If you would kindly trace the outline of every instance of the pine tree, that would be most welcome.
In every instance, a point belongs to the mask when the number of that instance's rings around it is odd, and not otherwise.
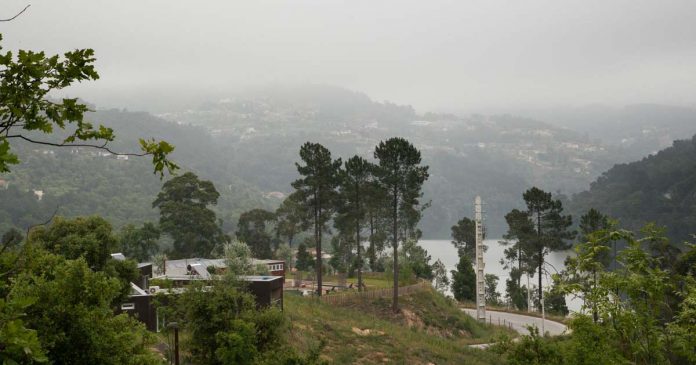
[[[533,268],[529,263],[528,254],[530,242],[534,235],[534,226],[527,213],[514,208],[512,211],[505,216],[508,227],[507,233],[503,236],[504,240],[499,243],[508,246],[504,251],[504,268],[510,270],[509,279],[506,280],[506,288],[507,296],[517,309],[526,309],[528,305],[526,287],[521,285],[521,278],[523,274],[533,274]]]
[[[572,224],[572,217],[569,215],[563,215],[563,208],[560,200],[553,200],[552,195],[533,186],[522,195],[527,206],[527,213],[534,227],[534,231],[527,248],[529,251],[528,259],[531,266],[535,266],[538,274],[538,294],[539,298],[543,298],[543,286],[542,281],[545,259],[546,255],[550,252],[568,249],[571,246],[565,241],[573,239],[576,235],[576,232],[569,229]]]
[[[300,148],[300,157],[305,165],[296,164],[299,173],[301,178],[293,182],[292,186],[296,189],[295,196],[298,202],[308,210],[309,214],[303,217],[306,225],[312,225],[316,252],[316,271],[318,296],[322,294],[322,235],[326,228],[326,224],[332,217],[336,205],[337,193],[336,189],[339,181],[339,172],[342,164],[341,159],[333,160],[330,151],[320,144],[308,142]]]
[[[362,256],[362,244],[361,233],[365,220],[369,186],[372,181],[374,166],[366,160],[361,157],[356,155],[345,162],[344,170],[341,173],[340,185],[339,189],[340,193],[340,205],[337,209],[340,215],[335,219],[336,226],[343,236],[347,236],[351,233],[353,234],[356,251],[356,261],[355,265],[357,269],[358,286],[359,292],[363,289],[362,274],[363,261]]]
[[[451,271],[452,277],[452,291],[456,300],[461,301],[475,301],[476,281],[476,275],[473,268],[472,262],[468,256],[460,252],[459,259],[456,269]]]
[[[375,150],[374,156],[379,162],[376,172],[377,179],[381,188],[388,198],[394,263],[394,281],[392,310],[398,312],[398,280],[399,276],[398,253],[399,242],[409,238],[417,239],[421,233],[415,228],[421,217],[423,206],[419,208],[422,185],[429,178],[427,166],[421,166],[421,154],[411,143],[402,138],[392,138],[386,141],[381,141]]]

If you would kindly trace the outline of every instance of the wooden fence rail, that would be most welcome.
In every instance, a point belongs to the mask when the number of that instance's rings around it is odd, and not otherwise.
[[[374,299],[379,298],[392,297],[393,293],[393,288],[384,288],[380,289],[370,290],[361,292],[355,291],[326,295],[319,297],[322,302],[334,304],[343,304],[353,302],[357,300]],[[399,288],[398,296],[407,295],[430,287],[430,283],[426,281],[420,281],[419,283]]]

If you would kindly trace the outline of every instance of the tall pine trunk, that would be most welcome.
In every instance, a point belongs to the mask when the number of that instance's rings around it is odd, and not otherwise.
[[[543,298],[542,275],[544,261],[543,250],[544,250],[541,237],[542,236],[541,227],[541,213],[537,211],[537,236],[538,240],[537,244],[540,246],[539,253],[539,261],[538,263],[539,267],[538,272],[539,276],[538,280],[539,286],[538,290],[539,306],[539,311],[541,311],[543,304],[542,302]]]
[[[360,225],[359,221],[356,221],[356,231],[357,253],[357,258],[358,266],[357,270],[358,284],[358,291],[362,291],[363,286],[362,277],[362,260],[361,253],[360,230]]]
[[[357,274],[358,278],[358,291],[361,292],[363,287],[362,278],[362,263],[361,252],[360,229],[360,213],[361,209],[360,202],[360,193],[359,188],[360,187],[356,186],[356,236],[357,254],[358,270]]]
[[[372,271],[375,271],[376,263],[376,254],[375,249],[376,251],[374,240],[374,217],[372,211],[370,211],[370,224],[369,247],[369,252],[370,258],[369,256],[370,266]]]
[[[544,260],[543,255],[543,247],[539,252],[539,260],[538,264],[539,266],[538,273],[539,277],[538,279],[539,287],[538,291],[539,299],[539,311],[543,310],[542,309],[543,304],[542,302],[543,298],[542,279],[542,273]]]
[[[393,303],[392,308],[395,314],[398,312],[398,277],[399,273],[398,258],[398,192],[395,186],[393,194],[393,210],[392,214],[393,222],[393,253],[394,257],[393,264],[394,268],[393,269],[394,282],[393,291]]]
[[[317,205],[314,210],[315,230],[315,239],[316,255],[315,266],[316,274],[317,290],[318,296],[322,296],[322,266],[321,243],[321,233],[320,224],[319,220],[321,215],[321,209],[318,203],[318,198],[314,198]]]
[[[522,265],[522,250],[521,245],[518,241],[517,247],[518,245],[518,270],[519,274],[517,280],[517,286],[518,290],[521,290],[521,285]],[[529,302],[529,298],[528,297],[527,302]]]
[[[596,323],[598,322],[598,311],[596,301],[593,300],[593,322]],[[596,291],[597,283],[597,272],[594,268],[592,271],[594,280],[593,283],[593,291]]]

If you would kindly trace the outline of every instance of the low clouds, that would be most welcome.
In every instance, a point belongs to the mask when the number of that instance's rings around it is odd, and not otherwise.
[[[166,106],[166,100],[193,100],[263,83],[322,83],[339,85],[368,93],[372,98],[414,105],[417,109],[479,110],[489,108],[538,107],[592,103],[622,104],[644,102],[693,105],[696,92],[696,1],[552,1],[258,1],[145,1],[39,0],[15,22],[0,24],[4,48],[42,49],[52,52],[88,47],[96,49],[102,80],[71,90],[105,106],[124,106],[147,109],[149,104]],[[3,1],[2,17],[22,8],[25,1]]]

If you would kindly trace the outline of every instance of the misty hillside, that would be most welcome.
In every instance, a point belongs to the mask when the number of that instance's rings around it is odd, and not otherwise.
[[[690,239],[696,225],[696,135],[692,139],[675,141],[673,146],[636,162],[616,165],[593,182],[589,190],[575,195],[572,200],[572,210],[578,214],[593,207],[619,220],[622,226],[633,230],[638,229],[648,222],[654,222],[667,227],[670,237],[676,242],[680,243]]]
[[[316,86],[261,88],[246,94],[206,103],[195,109],[161,114],[157,117],[146,113],[102,109],[89,117],[93,120],[114,128],[119,138],[111,146],[118,151],[136,151],[138,137],[164,139],[177,146],[173,157],[182,167],[214,182],[223,197],[216,208],[227,230],[232,230],[240,213],[255,207],[274,208],[291,189],[290,183],[297,178],[296,165],[300,145],[307,141],[323,143],[337,157],[347,158],[355,154],[370,158],[378,141],[400,135],[410,140],[422,151],[424,163],[430,166],[431,177],[424,186],[425,200],[433,203],[425,212],[420,226],[427,238],[449,238],[451,226],[462,217],[472,215],[474,197],[481,194],[486,204],[487,225],[492,238],[505,232],[504,215],[513,208],[521,207],[521,192],[532,186],[569,195],[586,190],[592,181],[616,163],[623,162],[638,151],[626,151],[625,146],[600,142],[580,132],[531,119],[508,115],[479,115],[461,116],[431,113],[419,115],[411,107],[373,101],[364,94],[336,87]],[[95,151],[38,148],[18,146],[23,163],[5,178],[16,191],[0,193],[4,214],[0,216],[1,222],[22,227],[40,221],[57,207],[62,215],[102,214],[117,225],[130,221],[157,220],[157,212],[149,206],[163,183],[150,172],[149,161],[135,158],[125,161],[97,155]],[[646,124],[650,118],[637,113],[635,120],[660,132],[661,139],[641,139],[641,149],[657,149],[664,138],[680,131],[683,125],[666,123]],[[10,208],[8,194],[26,203],[21,214]],[[42,202],[35,202],[34,190],[44,191]],[[629,139],[634,129],[625,129]]]
[[[206,127],[226,157],[225,168],[265,191],[291,192],[290,183],[297,177],[294,163],[298,160],[299,146],[308,140],[324,144],[336,155],[344,158],[356,154],[371,158],[374,147],[380,140],[399,135],[410,140],[422,151],[424,163],[430,165],[431,178],[425,185],[425,198],[433,203],[425,213],[421,226],[426,237],[449,238],[449,227],[463,216],[472,215],[474,197],[479,193],[487,203],[488,226],[492,235],[500,235],[505,230],[503,216],[511,209],[521,204],[521,192],[534,184],[554,192],[574,193],[584,190],[594,178],[617,162],[611,147],[592,142],[580,133],[530,119],[506,115],[485,116],[481,115],[462,116],[430,113],[419,115],[411,107],[373,101],[363,94],[328,86],[260,89],[251,93],[207,103],[195,109],[162,114],[162,118]]]
[[[696,133],[696,108],[648,104],[635,104],[621,108],[598,105],[563,109],[552,109],[529,114],[540,120],[547,121],[551,124],[570,129],[586,135],[591,139],[614,147],[621,162],[629,162],[671,146],[674,140],[681,139]]]

